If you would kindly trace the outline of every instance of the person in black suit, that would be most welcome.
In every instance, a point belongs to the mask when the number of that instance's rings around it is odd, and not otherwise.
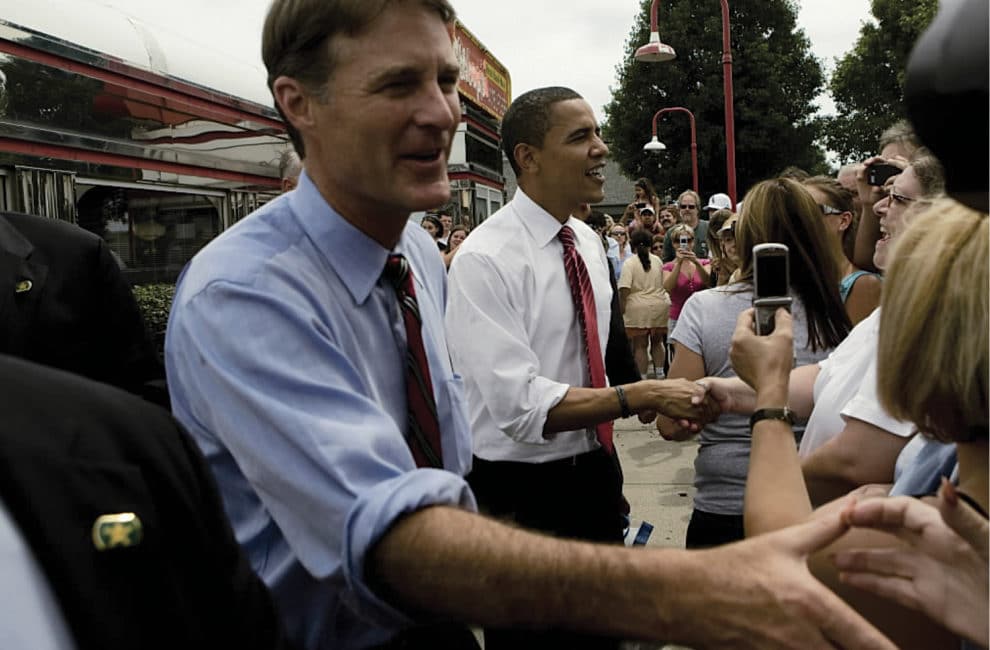
[[[0,354],[9,354],[117,386],[168,408],[168,398],[163,365],[150,340],[131,289],[106,244],[101,238],[70,223],[24,214],[0,212]]]
[[[27,583],[47,582],[61,616],[38,617],[52,626],[63,621],[78,649],[282,648],[281,630],[266,588],[250,568],[229,526],[212,475],[194,443],[166,412],[120,390],[63,372],[0,354],[0,528],[19,532],[42,574]],[[0,614],[0,639],[15,635],[24,642],[19,647],[39,647],[30,641],[52,629],[14,619]],[[1,567],[7,599],[18,598],[16,581],[10,580],[14,567]]]

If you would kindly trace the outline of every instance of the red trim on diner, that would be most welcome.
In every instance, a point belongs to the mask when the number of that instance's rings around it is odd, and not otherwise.
[[[72,72],[147,94],[161,101],[163,106],[176,110],[171,104],[178,103],[187,105],[194,110],[194,116],[222,116],[227,120],[241,121],[247,120],[284,130],[284,123],[265,115],[240,108],[231,108],[222,102],[229,99],[172,79],[145,73],[126,64],[111,60],[120,71],[114,72],[35,49],[11,41],[0,39],[0,52]]]
[[[93,151],[57,145],[36,143],[4,137],[0,137],[0,150],[34,156],[70,160],[122,167],[132,169],[141,169],[197,176],[266,187],[277,188],[281,185],[279,179],[258,175],[157,160],[151,160],[140,157]]]
[[[485,134],[497,142],[501,142],[498,133],[492,130],[478,121],[464,114],[464,121]]]
[[[253,138],[263,138],[271,134],[259,131],[209,131],[193,135],[185,136],[165,136],[154,138],[134,140],[132,142],[143,145],[151,144],[153,145],[166,144],[199,144],[217,141],[228,140],[239,140]]]
[[[472,180],[492,189],[503,191],[504,189],[504,184],[500,185],[488,178],[472,172],[449,172],[448,176],[451,181],[456,180]]]

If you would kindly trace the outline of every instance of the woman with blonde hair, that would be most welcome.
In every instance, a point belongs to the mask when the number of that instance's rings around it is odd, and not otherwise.
[[[851,326],[840,299],[837,285],[838,269],[818,207],[811,195],[796,181],[779,178],[758,183],[747,194],[735,231],[740,263],[737,282],[694,294],[686,303],[669,338],[678,345],[667,377],[698,380],[704,377],[735,377],[728,358],[729,343],[738,315],[751,305],[755,262],[751,251],[756,244],[776,242],[789,248],[790,272],[788,291],[793,300],[792,312],[797,323],[793,355],[800,366],[822,360],[847,334]],[[706,424],[700,434],[700,445],[695,464],[695,487],[694,510],[688,527],[686,543],[689,548],[714,546],[743,538],[743,497],[748,465],[750,439],[747,415],[725,412],[717,421]],[[656,423],[662,435],[676,425],[670,419],[660,416]]]
[[[846,240],[856,237],[853,227],[854,217],[853,194],[832,178],[824,176],[815,176],[802,180],[803,184],[818,204],[822,212],[822,217],[831,240],[831,248],[840,268],[840,277],[836,280],[839,284],[840,294],[851,322],[855,325],[869,315],[880,303],[881,281],[879,275],[855,267],[845,254]]]
[[[667,235],[675,245],[675,260],[663,265],[663,286],[670,297],[671,305],[668,328],[672,333],[681,310],[686,301],[695,293],[708,288],[710,277],[709,267],[711,262],[705,258],[699,259],[694,251],[695,239],[694,229],[682,222],[669,229]]]
[[[890,413],[913,423],[923,435],[954,443],[958,454],[958,493],[985,516],[988,508],[988,387],[990,331],[988,296],[990,241],[987,216],[950,201],[936,203],[902,234],[894,249],[883,292],[878,365],[878,399]],[[813,517],[835,517],[872,491],[860,489],[813,512],[788,423],[776,415],[787,402],[792,353],[791,318],[779,311],[778,330],[766,337],[755,337],[749,330],[751,314],[740,317],[732,343],[732,362],[741,378],[756,389],[756,406],[764,411],[753,415],[753,446],[745,499],[745,525],[747,536],[767,533]],[[846,549],[886,549],[888,559],[899,550],[894,537],[856,528],[809,560],[811,570],[902,648],[959,647],[960,641],[939,624],[865,591],[846,587],[830,558]],[[971,604],[950,602],[955,593],[939,594],[925,608],[934,618],[987,647],[986,572],[975,577],[983,602],[975,604],[976,621],[953,611]],[[913,568],[909,562],[894,570],[905,580],[910,580]],[[920,471],[925,465],[919,461],[906,471]]]
[[[665,354],[664,339],[667,332],[667,321],[670,304],[670,298],[663,286],[660,257],[650,253],[654,237],[644,230],[636,230],[632,236],[632,246],[636,255],[625,262],[618,283],[619,301],[624,320],[626,333],[632,346],[635,360],[641,375],[654,379],[663,374]],[[649,359],[652,358],[653,370],[648,372]]]
[[[623,266],[627,259],[635,254],[629,242],[630,232],[627,226],[615,223],[609,232],[609,234],[617,244],[615,252],[614,273],[616,280],[620,277]]]

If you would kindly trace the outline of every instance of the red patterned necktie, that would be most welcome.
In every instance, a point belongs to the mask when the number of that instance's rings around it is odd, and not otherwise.
[[[565,270],[572,297],[584,340],[584,348],[588,364],[591,387],[601,388],[606,386],[606,376],[599,338],[594,295],[585,263],[576,250],[574,234],[570,226],[563,226],[557,235],[563,245],[563,257]],[[596,435],[599,442],[609,454],[613,453],[613,422],[607,421],[596,425]]]
[[[412,271],[405,257],[399,254],[392,254],[388,258],[383,275],[395,289],[405,325],[407,342],[405,377],[407,404],[407,442],[418,467],[442,468],[441,438],[431,378],[422,337],[422,323],[418,305],[415,295]]]

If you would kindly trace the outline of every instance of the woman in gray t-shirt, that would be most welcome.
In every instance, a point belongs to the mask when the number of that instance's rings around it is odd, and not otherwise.
[[[808,192],[797,182],[780,178],[757,183],[747,194],[737,227],[737,247],[740,258],[739,282],[695,294],[687,301],[671,337],[679,346],[668,376],[695,380],[707,376],[734,377],[729,360],[729,345],[738,314],[751,306],[753,270],[752,247],[760,243],[780,243],[788,246],[790,262],[789,292],[793,300],[796,364],[802,365],[819,361],[847,335],[851,327],[838,292],[839,262],[830,248],[818,206]],[[734,541],[744,536],[742,519],[744,494],[750,443],[748,416],[728,413],[702,429],[696,467],[695,507],[688,529],[686,546],[692,548],[711,546]],[[670,421],[658,417],[658,429],[671,426]]]

